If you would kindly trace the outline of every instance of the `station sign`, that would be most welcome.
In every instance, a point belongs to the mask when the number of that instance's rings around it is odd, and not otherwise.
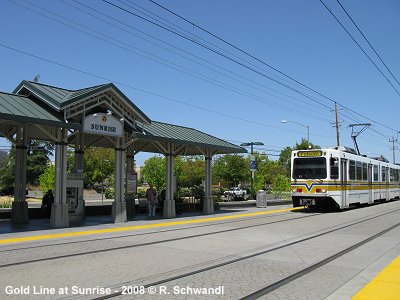
[[[318,150],[319,151],[299,151],[298,153],[298,157],[317,157],[322,156],[322,151]]]
[[[83,131],[85,132],[103,135],[121,137],[124,135],[124,131],[123,122],[115,117],[109,114],[103,113],[94,113],[96,114],[86,116],[83,121]]]

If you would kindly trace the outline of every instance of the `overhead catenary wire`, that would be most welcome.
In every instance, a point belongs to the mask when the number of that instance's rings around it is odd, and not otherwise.
[[[297,89],[290,86],[264,73],[259,71],[252,67],[247,65],[244,63],[210,47],[206,45],[195,40],[189,38],[177,32],[150,20],[146,18],[117,5],[106,0],[101,0],[104,2],[125,12],[148,22],[165,30],[183,38],[200,46],[204,48],[241,66],[268,79],[295,92],[300,94],[305,97],[329,109],[330,107],[323,103],[313,98],[309,95],[303,92],[301,92]],[[333,101],[335,100],[330,100]]]
[[[324,98],[334,103],[337,102],[331,98],[302,83],[299,81],[284,73],[269,64],[266,63],[260,59],[227,41],[224,39],[209,31],[189,20],[160,4],[153,0],[148,0],[152,3],[158,6],[172,14],[183,20],[187,22],[193,26],[207,33],[221,41],[225,43],[239,51],[245,54],[259,62],[267,66],[288,78],[292,79],[297,83]],[[382,126],[392,130],[396,131],[396,129],[391,128],[383,124],[373,120],[358,113],[342,104],[338,104],[343,108],[346,109],[371,121]],[[320,0],[325,7],[331,12],[322,0]],[[395,89],[397,93],[399,92]],[[378,68],[379,71],[383,74]],[[105,1],[107,0],[102,0]]]
[[[287,130],[290,131],[292,130]],[[235,118],[236,118],[236,117],[235,116]]]
[[[204,28],[185,18],[153,0],[148,0],[152,3],[158,6],[172,14],[183,20],[187,22],[193,26],[203,31],[217,39],[239,51],[244,54],[250,57],[260,63],[270,68],[280,74],[292,80],[297,84],[303,87],[332,102],[336,101],[332,99],[310,87],[306,85],[294,78],[276,68],[246,51],[215,34]]]
[[[180,54],[179,55],[195,63],[203,66],[207,68],[210,67],[205,66],[196,60],[200,60],[236,76],[245,80],[272,91],[294,100],[300,101],[304,103],[308,103],[306,99],[302,99],[291,96],[278,90],[272,88],[256,81],[246,77],[238,73],[234,72],[201,57],[176,46],[149,34],[115,18],[112,17],[94,8],[87,5],[76,0],[72,0],[75,2],[84,7],[121,24],[144,35],[165,44],[172,48],[176,49],[195,58],[195,60],[190,59],[185,57]],[[177,53],[147,39],[135,34],[130,31],[123,28],[96,16],[89,12],[83,10],[64,0],[58,0],[65,4],[71,6],[79,11],[89,15],[106,23],[123,31],[133,35],[174,54],[178,55]],[[290,101],[264,91],[262,92],[266,93],[278,99],[290,102]],[[223,75],[234,80],[231,76]],[[316,110],[308,108],[308,110],[316,111]],[[221,73],[220,72],[215,70],[215,72]],[[255,89],[259,88],[253,87]]]
[[[336,16],[332,11],[323,1],[324,0],[320,0],[320,1],[322,4],[328,11],[339,24],[342,28],[345,31],[364,54],[368,59],[391,86],[400,97],[400,93],[392,83],[382,71],[376,64],[352,35],[349,31],[343,24]]]
[[[256,95],[222,82],[216,79],[202,74],[162,58],[147,51],[142,50],[123,41],[114,38],[74,21],[49,11],[31,2],[23,0],[38,8],[53,14],[56,16],[74,24],[82,27],[93,32],[97,35],[92,34],[46,15],[40,12],[30,9],[11,0],[9,1],[26,9],[34,12],[42,16],[64,25],[85,34],[122,49],[141,56],[168,67],[184,73],[188,75],[213,85],[215,85],[230,91],[249,98],[255,101],[266,104],[270,104],[285,110],[296,112],[298,114],[325,121],[326,119],[321,118],[319,113],[318,117],[310,114],[308,109],[301,112],[297,109],[290,107]],[[247,85],[269,95],[285,101],[290,101],[269,93],[247,84],[239,80],[229,77],[235,80]],[[134,50],[126,48],[125,46],[132,47]],[[115,43],[115,42],[123,44],[125,47]],[[137,53],[136,51],[144,52],[144,54]],[[113,42],[108,41],[107,38],[112,40]],[[102,36],[103,37],[96,36],[98,35]],[[227,76],[229,75],[221,74]]]
[[[221,87],[226,88],[231,91],[240,93],[243,91],[237,91],[231,90],[235,88],[231,87],[225,87],[221,86]],[[198,79],[205,80],[207,82],[211,83],[212,84],[217,84],[213,82],[213,80],[209,81],[210,80],[206,80],[204,78],[200,78]],[[262,102],[263,102],[260,98],[256,99],[254,99],[254,96],[255,95],[250,95],[251,96],[249,97],[253,97],[253,101],[254,100]],[[354,112],[355,113],[360,115],[362,115],[358,113],[340,104],[342,107]],[[77,3],[78,3],[88,8],[91,8],[75,0],[73,1]],[[216,85],[221,84],[221,83],[217,81],[217,83],[218,84]],[[371,120],[374,122],[378,124],[378,122]],[[69,26],[69,25],[63,23],[64,25]],[[192,76],[193,76],[192,74],[188,74]],[[201,76],[204,76],[200,74],[198,74]],[[195,76],[194,77],[198,78],[198,77],[194,75]],[[380,124],[383,126],[386,126],[382,124]],[[8,0],[12,2],[14,1]],[[78,29],[78,30],[82,32],[82,31]],[[92,31],[94,30],[90,29],[88,30],[92,30]],[[92,36],[94,35],[88,34]],[[140,49],[137,50],[141,51]],[[154,59],[149,58],[152,60]],[[117,47],[119,46],[117,45],[116,45]],[[172,68],[176,69],[173,67],[172,67]],[[184,71],[183,71],[183,72],[187,73]],[[288,109],[291,110],[291,108]],[[98,33],[97,30],[96,32]],[[64,0],[63,2],[65,2]],[[57,21],[56,19],[55,21]],[[76,23],[75,21],[74,23]],[[84,31],[83,33],[85,33]],[[96,37],[95,35],[94,37]],[[103,40],[102,38],[101,40]],[[125,50],[127,50],[126,48]],[[170,65],[169,67],[171,67]],[[181,67],[180,65],[179,67]],[[181,69],[180,71],[182,71]],[[246,95],[248,96],[250,96],[248,95]],[[277,97],[276,95],[275,97]],[[298,112],[297,110],[296,112]],[[312,115],[311,117],[313,117]]]
[[[0,47],[16,52],[23,55],[32,57],[45,62],[52,64],[89,76],[109,82],[112,82],[119,85],[147,94],[170,101],[194,108],[209,112],[217,115],[226,117],[231,119],[238,120],[255,125],[276,129],[288,132],[293,132],[293,130],[284,129],[280,127],[267,124],[250,120],[237,116],[232,115],[225,113],[220,112],[204,107],[186,102],[175,98],[164,96],[160,94],[142,89],[122,82],[113,80],[103,76],[98,75],[61,63],[21,50],[17,49],[13,47],[0,43]]]
[[[400,83],[396,77],[389,68],[378,53],[371,43],[364,34],[344,7],[339,0],[337,0],[338,3],[343,10],[346,14],[353,24],[357,29],[374,52],[379,59],[388,71],[393,78],[394,78],[396,82],[400,85]]]

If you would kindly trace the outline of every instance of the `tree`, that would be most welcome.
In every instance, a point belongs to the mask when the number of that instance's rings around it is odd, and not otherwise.
[[[253,184],[254,190],[253,192],[265,188],[267,184],[271,184],[273,189],[273,184],[278,176],[282,176],[288,178],[286,175],[286,171],[285,167],[281,165],[279,161],[275,161],[269,160],[268,155],[264,154],[255,153],[257,167]]]
[[[51,189],[52,190],[54,191],[55,189],[55,166],[53,165],[48,165],[44,172],[44,173],[39,176],[39,183],[40,189],[44,192],[46,192]]]
[[[27,153],[27,171],[26,169],[27,182],[35,186],[39,184],[38,180],[40,176],[44,173],[50,161],[50,156],[54,148],[53,144],[49,142],[42,141],[36,140],[29,140],[27,144],[28,148]]]
[[[226,183],[230,186],[236,186],[240,183],[245,181],[249,181],[250,174],[249,169],[249,164],[243,156],[237,155],[231,155],[227,154],[220,157],[216,160],[213,165],[213,169],[212,173],[215,181],[222,181]]]
[[[181,161],[181,171],[178,182],[181,187],[192,187],[198,185],[200,185],[205,178],[206,174],[205,173],[205,164],[203,156],[192,156],[190,157],[184,157]]]
[[[291,154],[293,149],[290,147],[285,147],[281,152],[278,161],[281,166],[284,167],[285,171],[287,176],[290,177],[291,169]]]
[[[115,167],[115,153],[114,149],[104,148],[99,148],[93,147],[85,150],[84,157],[84,176],[85,186],[89,186],[98,183],[103,183],[106,178],[109,182],[113,182]]]
[[[292,149],[297,150],[301,150],[316,149],[320,149],[320,146],[316,145],[315,145],[309,141],[303,138],[300,144],[298,143],[296,143],[296,146]]]
[[[153,156],[148,159],[144,162],[143,173],[145,179],[148,183],[153,185],[156,189],[158,191],[160,191],[165,188],[166,184],[166,159],[158,156]]]
[[[49,158],[54,148],[50,142],[46,142],[37,140],[29,140],[27,144],[27,157],[26,178],[27,184],[38,185],[38,179],[44,172],[48,165],[50,160]],[[0,184],[2,190],[12,191],[14,187],[15,176],[16,158],[16,150],[15,145],[12,145],[11,149],[7,156],[4,160],[2,164],[2,170],[0,176]]]
[[[14,188],[15,174],[16,150],[14,145],[12,145],[11,149],[7,156],[2,163],[2,168],[0,174],[0,181],[1,189],[4,193],[8,194],[12,192]]]
[[[273,191],[277,193],[289,192],[290,190],[290,185],[291,183],[289,178],[284,175],[281,174],[277,174],[279,175],[276,175],[273,181]]]

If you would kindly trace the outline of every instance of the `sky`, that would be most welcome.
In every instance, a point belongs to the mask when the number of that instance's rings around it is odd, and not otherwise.
[[[374,1],[370,0],[249,1],[227,0],[212,1],[142,0],[5,0],[0,2],[0,91],[11,92],[23,80],[31,80],[39,74],[41,83],[73,90],[105,83],[112,82],[151,119],[194,128],[236,144],[247,142],[261,142],[265,145],[254,150],[269,154],[273,160],[285,146],[293,146],[307,136],[307,125],[311,142],[322,147],[336,146],[335,115],[335,101],[338,105],[340,127],[340,144],[354,148],[350,124],[371,123],[370,127],[357,138],[361,153],[370,156],[383,155],[393,162],[392,139],[397,140],[399,128],[398,121],[400,90],[400,63],[398,55],[400,51],[400,2],[395,0]],[[343,10],[341,4],[389,69],[382,63]],[[358,46],[324,6],[323,2],[327,6],[357,42]],[[140,166],[148,156],[140,154],[135,158]],[[395,154],[399,162],[398,142],[394,142]],[[0,148],[7,149],[8,143],[2,139]]]

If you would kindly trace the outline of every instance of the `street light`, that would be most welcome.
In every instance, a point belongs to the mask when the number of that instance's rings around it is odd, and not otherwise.
[[[251,156],[253,153],[253,145],[265,145],[261,142],[251,142],[247,143],[243,143],[239,146],[243,146],[245,147],[250,146],[251,148]]]
[[[305,125],[297,122],[296,121],[282,120],[281,123],[294,123],[304,127],[307,128],[307,140],[309,143],[309,125]]]
[[[253,146],[256,145],[256,146],[259,145],[265,145],[261,142],[250,142],[246,143],[242,143],[240,146],[246,147],[250,146],[251,152],[251,159],[253,159]],[[254,171],[251,167],[251,192],[253,192],[253,183]]]

